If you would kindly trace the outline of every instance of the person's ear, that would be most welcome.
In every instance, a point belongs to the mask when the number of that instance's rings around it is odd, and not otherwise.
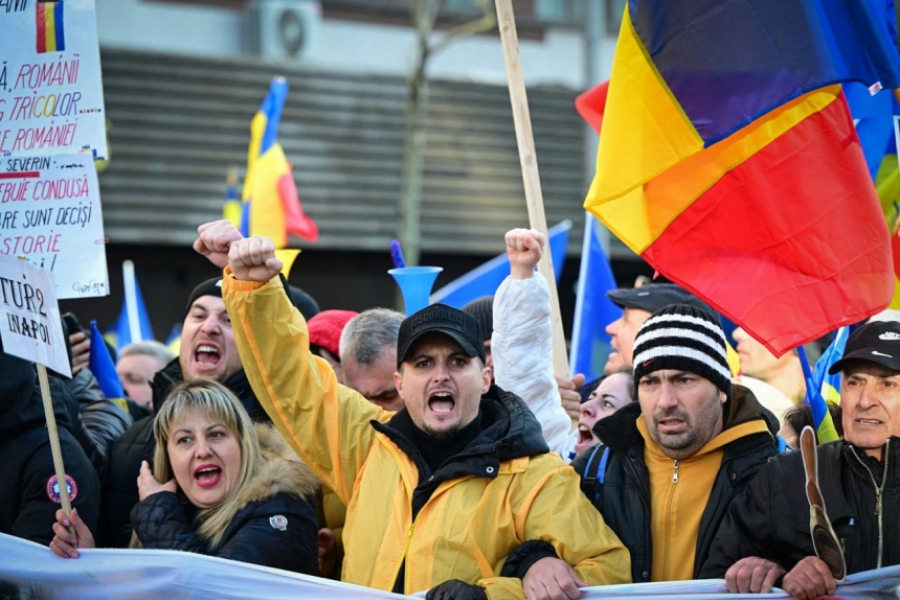
[[[402,381],[403,379],[401,371],[396,371],[393,375],[394,384],[399,394],[402,396],[402,390],[403,386]]]
[[[491,367],[484,366],[482,370],[482,374],[483,382],[481,393],[485,395],[490,388],[492,377],[492,371]]]

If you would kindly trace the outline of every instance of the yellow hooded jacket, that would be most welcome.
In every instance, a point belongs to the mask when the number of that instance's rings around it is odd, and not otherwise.
[[[278,277],[264,284],[233,279],[226,268],[223,294],[244,368],[257,397],[282,434],[310,468],[347,504],[347,518],[343,534],[345,557],[341,580],[390,591],[404,565],[404,592],[409,594],[429,589],[451,578],[483,586],[491,599],[524,597],[521,580],[498,576],[509,553],[527,540],[546,540],[589,586],[629,581],[630,561],[628,552],[579,490],[579,476],[555,454],[544,453],[485,463],[483,474],[463,474],[441,481],[413,520],[411,500],[419,484],[419,468],[390,436],[387,422],[396,414],[382,410],[351,389],[338,384],[333,371],[325,361],[310,354],[305,320],[290,304]],[[509,419],[509,433],[524,426],[540,427],[527,410]],[[510,434],[497,441],[498,458],[522,441],[522,437]]]

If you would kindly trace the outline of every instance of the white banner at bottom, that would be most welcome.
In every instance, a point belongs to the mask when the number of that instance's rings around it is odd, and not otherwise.
[[[91,600],[98,598],[115,598],[119,600],[161,598],[184,600],[214,598],[218,600],[243,600],[247,598],[263,598],[274,600],[318,599],[327,600],[382,600],[408,597],[360,586],[217,558],[176,551],[92,549],[82,550],[78,559],[63,559],[54,555],[47,547],[0,533],[0,599]],[[582,599],[631,600],[638,598],[664,596],[668,599],[735,600],[757,600],[790,598],[781,589],[769,594],[727,594],[723,580],[705,580],[661,583],[615,585],[584,589]],[[833,596],[850,600],[900,598],[900,565],[851,575]]]
[[[327,600],[379,600],[405,598],[399,595],[350,584],[218,558],[178,551],[126,549],[80,549],[78,559],[65,559],[55,556],[48,547],[0,533],[0,599],[93,600],[100,598],[115,598],[119,600],[157,599],[180,600],[244,600],[250,598],[263,598],[274,600],[322,599]]]

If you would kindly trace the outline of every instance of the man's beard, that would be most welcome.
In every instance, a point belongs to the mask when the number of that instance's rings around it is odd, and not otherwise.
[[[651,436],[667,455],[676,459],[686,458],[692,455],[715,436],[715,430],[719,421],[723,416],[720,402],[711,398],[705,400],[706,406],[692,416],[686,412],[678,409],[667,411],[659,411],[653,415]],[[658,421],[667,418],[675,418],[683,420],[686,426],[684,432],[677,434],[667,434],[659,431]],[[714,392],[717,399],[719,391]]]
[[[693,424],[689,415],[683,411],[677,410],[655,414],[653,419],[654,423],[654,437],[659,445],[674,450],[680,450],[688,447],[696,441],[697,432],[693,429]],[[685,431],[679,434],[664,434],[659,432],[659,421],[670,418],[674,418],[682,420],[685,424]],[[667,443],[663,444],[661,439],[665,439]]]
[[[432,429],[426,425],[423,425],[423,430],[429,438],[439,443],[444,443],[452,440],[458,433],[460,429],[460,425],[457,423],[445,430],[441,430],[439,431]]]

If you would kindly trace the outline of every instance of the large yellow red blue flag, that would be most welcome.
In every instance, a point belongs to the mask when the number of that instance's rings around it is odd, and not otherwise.
[[[248,164],[243,188],[241,228],[244,235],[259,235],[272,238],[277,248],[286,248],[291,233],[313,242],[317,241],[318,231],[316,223],[304,213],[297,191],[291,167],[277,138],[278,127],[288,91],[288,84],[284,78],[276,77],[271,82],[270,89],[259,110],[251,122],[251,137],[248,153]]]
[[[691,290],[778,355],[843,325],[858,322],[888,305],[893,289],[889,236],[839,81],[863,81],[872,92],[900,87],[900,61],[867,0],[695,0],[691,2],[629,0],[622,24],[607,94],[597,94],[604,104],[596,175],[584,205],[623,241],[665,276]]]

